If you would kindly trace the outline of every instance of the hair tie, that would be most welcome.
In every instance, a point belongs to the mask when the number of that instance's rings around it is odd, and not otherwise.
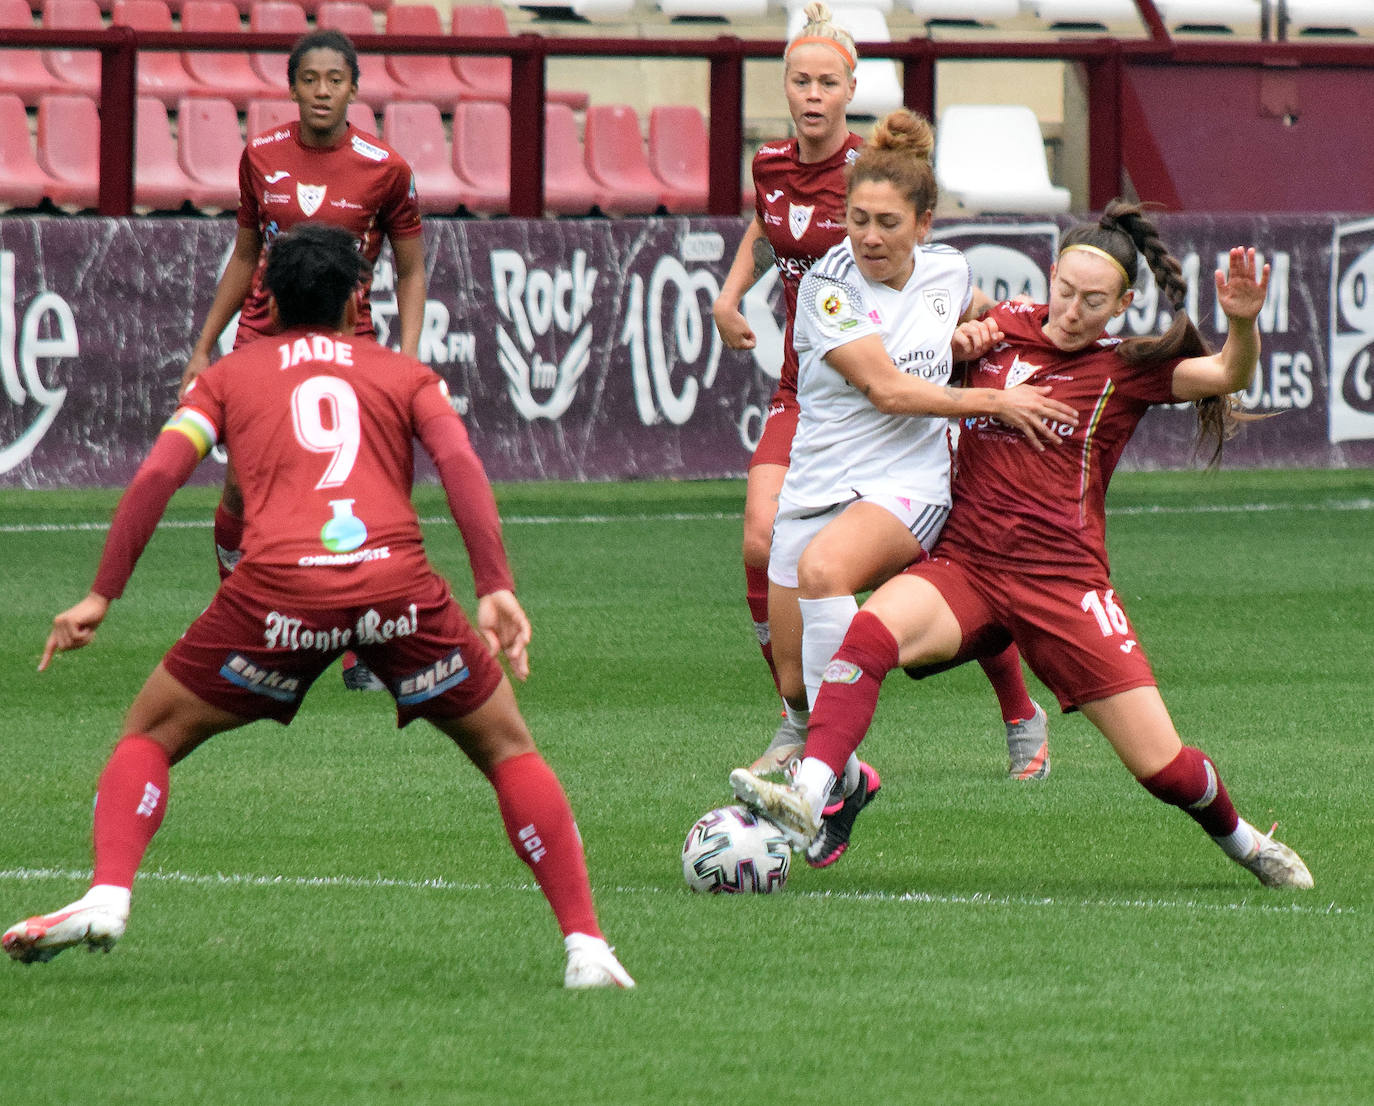
[[[855,57],[838,41],[832,38],[818,35],[803,35],[790,42],[785,50],[784,59],[789,56],[793,49],[801,45],[817,44],[826,46],[838,53],[852,73],[856,65]]]
[[[1096,246],[1085,243],[1075,243],[1063,248],[1059,254],[1060,259],[1066,253],[1073,250],[1084,251],[1106,259],[1120,274],[1125,283],[1127,289],[1132,288],[1135,282],[1120,261],[1108,252]]]

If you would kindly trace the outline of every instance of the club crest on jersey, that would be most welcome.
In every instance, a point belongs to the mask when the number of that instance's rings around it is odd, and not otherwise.
[[[1009,389],[1023,383],[1039,370],[1041,366],[1026,362],[1017,355],[1008,369],[1004,387]]]
[[[789,204],[789,228],[795,240],[800,240],[809,227],[816,205],[807,205]]]
[[[951,298],[948,289],[938,288],[925,290],[923,294],[927,306],[934,315],[942,321],[948,318],[952,309]]]
[[[297,203],[302,211],[306,216],[312,216],[318,211],[322,204],[326,193],[327,185],[309,185],[298,182],[296,190]]]

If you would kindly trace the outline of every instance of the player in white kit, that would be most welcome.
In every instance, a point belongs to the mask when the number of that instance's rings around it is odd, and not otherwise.
[[[972,277],[964,255],[946,245],[923,245],[931,227],[937,191],[930,159],[934,136],[925,118],[901,108],[883,120],[848,171],[846,237],[808,271],[799,289],[795,328],[800,416],[775,523],[769,567],[769,618],[779,683],[792,715],[804,715],[819,689],[822,674],[857,610],[854,593],[874,588],[925,554],[939,534],[950,507],[951,447],[948,418],[992,415],[1043,448],[1059,442],[1045,419],[1074,420],[1071,408],[1045,398],[1046,388],[966,389],[949,387],[955,361],[980,351],[990,333],[988,325],[971,321]],[[873,769],[853,758],[829,803],[820,833],[807,847],[807,861],[818,868],[834,862],[846,849],[853,820],[881,785]]]

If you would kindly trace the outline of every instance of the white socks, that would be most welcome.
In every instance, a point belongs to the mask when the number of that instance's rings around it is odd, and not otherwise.
[[[813,709],[825,669],[841,645],[851,622],[858,611],[858,603],[852,595],[813,599],[799,599],[803,626],[802,645],[802,666],[809,707]]]
[[[825,762],[815,757],[806,757],[802,761],[794,780],[794,784],[811,803],[813,821],[819,823],[825,806],[836,782],[836,776]]]
[[[857,600],[851,595],[813,599],[800,598],[799,603],[803,625],[802,650],[802,665],[809,706],[814,709],[826,667],[840,647],[858,608]],[[858,785],[860,772],[858,757],[851,754],[843,772],[843,796],[850,795]],[[819,793],[828,800],[835,779],[826,768],[832,779]]]
[[[1227,856],[1238,861],[1246,859],[1254,853],[1258,845],[1259,832],[1243,819],[1239,819],[1237,829],[1230,835],[1212,838]]]

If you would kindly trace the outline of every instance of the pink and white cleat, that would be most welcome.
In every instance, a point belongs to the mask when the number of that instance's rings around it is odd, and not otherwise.
[[[0,940],[6,954],[20,963],[47,962],[66,949],[83,943],[92,951],[98,949],[108,952],[123,935],[127,922],[127,911],[122,913],[105,902],[88,902],[83,898],[54,913],[30,917],[9,928]]]

